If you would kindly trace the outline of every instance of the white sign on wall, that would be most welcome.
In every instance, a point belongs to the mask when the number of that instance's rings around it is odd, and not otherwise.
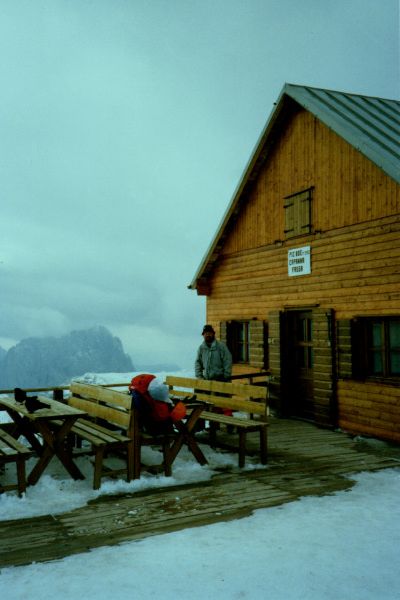
[[[288,250],[288,276],[296,276],[310,274],[311,272],[311,250],[310,246],[305,246],[300,248],[296,248]]]

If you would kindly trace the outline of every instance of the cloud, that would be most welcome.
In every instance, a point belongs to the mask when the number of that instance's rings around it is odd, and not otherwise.
[[[133,360],[134,366],[146,364],[150,365],[155,364],[178,364],[182,369],[194,370],[194,362],[198,346],[202,341],[199,331],[201,331],[200,327],[197,328],[197,339],[191,330],[188,331],[182,326],[169,331],[157,328],[151,325],[146,326],[141,324],[131,325],[126,325],[119,326],[115,326],[114,331],[118,337],[125,340],[124,350],[129,353]]]
[[[4,335],[5,345],[9,346],[12,339],[15,344],[17,340],[27,337],[43,337],[48,336],[61,335],[68,331],[68,322],[65,316],[57,310],[49,306],[39,307],[32,307],[21,305],[15,305],[8,308],[7,313],[7,320],[0,318],[0,326],[1,330]],[[6,322],[11,321],[10,325]]]
[[[53,335],[98,324],[106,326],[137,356],[137,339],[142,353],[160,358],[168,354],[172,361],[186,360],[198,342],[198,332],[205,318],[205,301],[187,288],[216,230],[264,124],[285,81],[392,97],[399,93],[398,72],[398,2],[387,0],[384,12],[377,0],[352,0],[321,5],[320,1],[231,0],[192,2],[107,2],[5,0],[0,7],[0,56],[2,141],[0,155],[2,235],[0,239],[0,330],[4,338],[17,341],[30,335]]]

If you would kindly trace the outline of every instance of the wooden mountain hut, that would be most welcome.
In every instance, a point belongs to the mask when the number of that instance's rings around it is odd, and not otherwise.
[[[268,369],[271,375],[271,405],[278,415],[300,418],[351,432],[400,442],[400,101],[286,84],[263,131],[219,227],[189,287],[206,296],[206,317],[233,352],[235,374]]]

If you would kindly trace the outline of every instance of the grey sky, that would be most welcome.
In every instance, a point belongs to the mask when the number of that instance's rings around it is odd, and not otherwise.
[[[28,336],[57,335],[100,323],[119,336],[135,363],[174,361],[184,367],[191,366],[205,316],[205,301],[187,288],[215,232],[262,129],[285,82],[391,98],[399,98],[399,0],[10,0],[0,0],[0,124],[0,186],[2,229],[0,240],[0,345],[6,348]]]

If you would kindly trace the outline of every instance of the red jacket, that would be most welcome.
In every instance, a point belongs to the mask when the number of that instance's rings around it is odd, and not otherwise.
[[[182,402],[178,402],[175,406],[171,403],[156,400],[149,394],[148,389],[149,385],[154,378],[155,380],[155,375],[149,374],[142,374],[133,378],[129,387],[130,392],[134,398],[135,406],[140,411],[150,417],[153,421],[160,422],[168,420],[175,422],[181,420],[186,414],[186,408]]]

